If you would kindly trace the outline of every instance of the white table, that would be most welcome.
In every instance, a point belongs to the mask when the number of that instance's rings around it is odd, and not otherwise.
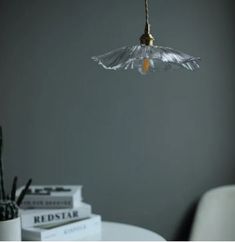
[[[93,240],[100,241],[98,240],[105,241],[165,241],[165,239],[158,234],[149,230],[142,228],[136,226],[119,223],[113,222],[102,222],[102,233],[98,235],[95,235],[85,239],[86,240]]]

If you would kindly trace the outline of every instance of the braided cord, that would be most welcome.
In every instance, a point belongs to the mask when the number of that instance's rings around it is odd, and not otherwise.
[[[145,12],[146,24],[149,24],[149,7],[148,0],[145,0]]]

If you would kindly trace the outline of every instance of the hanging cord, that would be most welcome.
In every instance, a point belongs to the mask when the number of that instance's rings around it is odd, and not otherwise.
[[[148,0],[145,0],[145,21],[146,19],[145,28],[145,33],[148,34],[150,33],[150,29],[149,18],[149,7]]]
[[[149,7],[148,0],[145,0],[145,12],[146,24],[149,25]]]
[[[140,41],[141,45],[147,45],[145,46],[153,45],[154,38],[151,34],[150,31],[149,14],[149,9],[148,0],[145,0],[145,18],[146,22],[145,23],[145,27],[144,34],[140,37]]]

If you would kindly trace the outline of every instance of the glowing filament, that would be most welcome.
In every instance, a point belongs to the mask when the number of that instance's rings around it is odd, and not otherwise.
[[[147,73],[148,72],[150,67],[150,63],[149,59],[145,58],[144,57],[143,62],[142,68],[144,73]]]

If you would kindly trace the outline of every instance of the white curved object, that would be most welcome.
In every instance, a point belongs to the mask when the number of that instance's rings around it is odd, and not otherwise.
[[[5,221],[0,221],[0,241],[21,241],[21,222],[20,218],[18,218],[14,219]]]
[[[231,185],[213,189],[204,194],[202,198],[199,203],[192,229],[191,233],[190,240],[195,241],[234,241],[235,239],[235,185]]]
[[[101,234],[98,234],[91,237],[88,237],[84,240],[93,240],[100,241],[98,240],[105,241],[166,241],[163,237],[156,233],[146,229],[131,225],[113,222],[102,222],[102,230]]]

